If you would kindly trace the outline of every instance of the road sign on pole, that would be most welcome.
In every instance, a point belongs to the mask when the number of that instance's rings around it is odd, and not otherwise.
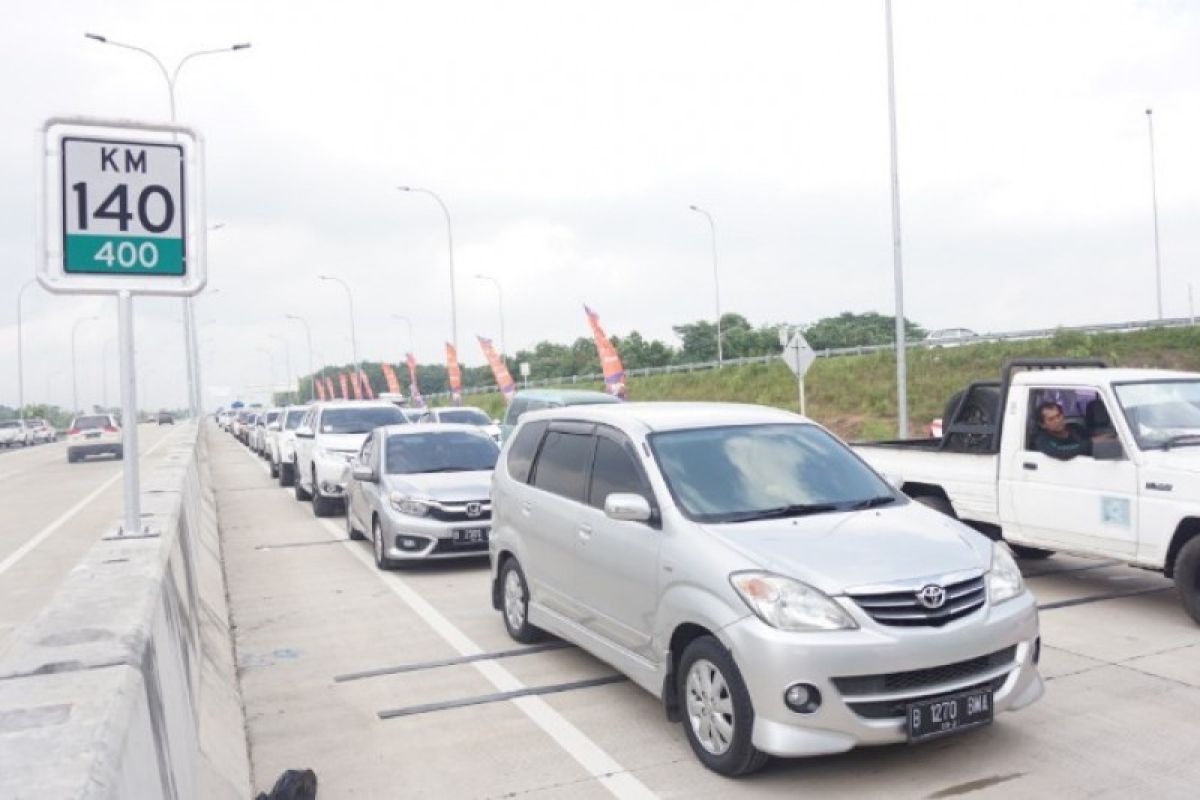
[[[43,162],[39,184],[40,195],[38,280],[48,291],[64,294],[104,294],[118,297],[124,472],[124,514],[119,536],[154,535],[143,526],[140,513],[137,387],[134,353],[133,295],[192,296],[205,286],[202,144],[195,132],[181,126],[54,117],[42,129]]]
[[[806,411],[804,376],[817,356],[798,329],[791,333],[784,347],[782,358],[797,378],[800,414],[805,415]],[[786,334],[781,329],[780,336],[782,342]]]

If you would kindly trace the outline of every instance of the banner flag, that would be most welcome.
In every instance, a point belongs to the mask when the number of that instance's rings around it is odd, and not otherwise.
[[[342,393],[341,399],[349,399],[349,379],[346,373],[339,373],[339,377]]]
[[[315,389],[318,400],[322,401],[326,400],[324,387],[318,378],[314,377],[313,380],[313,385]]]
[[[481,336],[476,336],[490,365],[498,387],[507,403],[511,403],[516,390],[515,384],[501,356],[497,353],[491,340]]]
[[[363,395],[361,385],[361,372],[354,370],[349,375],[350,386],[354,400],[359,400],[363,399]]]
[[[384,362],[381,367],[387,386],[388,392],[398,395],[402,395],[402,392],[399,380],[392,365]]]
[[[424,402],[420,392],[417,376],[417,365],[415,357],[412,353],[406,353],[406,359],[410,377],[410,405],[414,407],[422,407]]]
[[[601,362],[606,391],[622,400],[626,400],[627,392],[625,381],[625,371],[617,351],[602,328],[597,314],[585,304],[584,308],[594,337],[598,354]]]
[[[325,375],[324,382],[326,393],[326,399],[331,401],[336,399],[336,394],[333,381],[331,377]]]
[[[451,389],[452,404],[459,407],[462,403],[462,375],[455,347],[450,343],[445,344],[450,389]]]
[[[368,373],[364,370],[360,370],[360,378],[364,394],[366,399],[375,400],[375,394],[371,385]]]

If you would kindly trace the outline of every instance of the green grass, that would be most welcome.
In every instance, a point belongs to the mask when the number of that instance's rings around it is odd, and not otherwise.
[[[939,417],[948,398],[972,380],[997,378],[1003,361],[1019,357],[1049,357],[1100,358],[1114,366],[1167,368],[1200,372],[1200,327],[1150,330],[1120,334],[1083,334],[1063,331],[1051,339],[1021,342],[988,343],[941,349],[910,351],[908,360],[910,432],[922,436],[931,419]],[[807,414],[849,440],[892,438],[896,430],[895,358],[890,354],[876,354],[817,359],[806,377]],[[798,410],[797,382],[781,360],[769,365],[754,365],[629,379],[630,400],[723,401],[754,403]],[[494,417],[502,417],[505,403],[498,393],[468,396],[465,402],[482,407]],[[572,385],[568,380],[562,387],[601,389],[601,383]]]

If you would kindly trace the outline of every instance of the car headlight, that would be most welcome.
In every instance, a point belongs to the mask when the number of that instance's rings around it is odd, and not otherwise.
[[[1024,591],[1023,578],[1017,565],[1006,545],[998,542],[993,545],[992,563],[988,576],[988,585],[990,602],[995,605],[1019,595]]]
[[[430,505],[417,499],[411,498],[398,492],[393,492],[389,494],[389,503],[393,509],[401,513],[413,516],[427,516],[431,509]]]
[[[783,631],[821,631],[854,629],[858,627],[852,618],[832,599],[818,590],[798,581],[765,572],[750,571],[730,574],[731,585],[755,614],[766,624]]]

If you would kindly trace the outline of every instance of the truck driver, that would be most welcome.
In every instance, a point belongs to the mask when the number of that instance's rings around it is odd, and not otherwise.
[[[1048,401],[1040,404],[1037,409],[1039,424],[1039,430],[1035,437],[1034,444],[1037,450],[1053,458],[1061,460],[1069,460],[1079,455],[1091,455],[1092,449],[1091,438],[1084,427],[1075,423],[1067,423],[1062,406],[1058,402]]]

